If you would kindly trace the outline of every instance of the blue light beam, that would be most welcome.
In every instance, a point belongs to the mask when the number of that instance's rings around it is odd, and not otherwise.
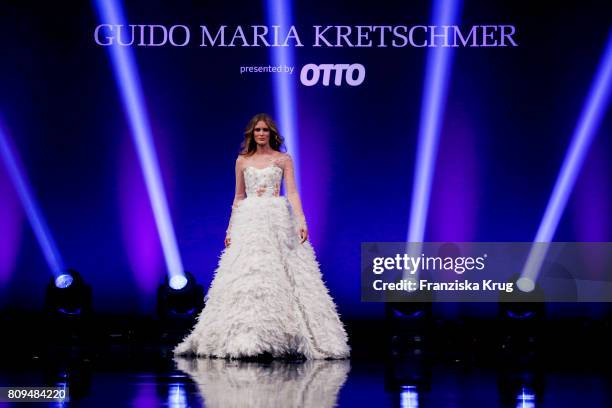
[[[297,126],[296,104],[297,104],[295,83],[290,75],[281,74],[272,76],[275,107],[275,115],[279,122],[279,126],[281,133],[285,139],[285,143],[288,151],[293,158],[295,179],[298,190],[300,192],[300,157]],[[266,9],[268,24],[270,26],[279,26],[282,28],[291,27],[292,23],[292,6],[290,0],[266,0]],[[295,62],[293,47],[271,47],[270,54],[271,64],[275,66],[284,65],[291,66],[295,66]]]
[[[156,152],[153,144],[152,135],[137,67],[132,51],[129,47],[113,44],[108,47],[114,73],[121,96],[124,109],[127,115],[133,140],[135,144],[145,181],[163,251],[166,264],[170,278],[170,285],[175,289],[181,289],[187,282],[184,276],[184,271],[167,203],[166,195],[163,185]],[[106,24],[126,25],[120,1],[112,0],[96,0],[95,2],[100,20]]]
[[[424,240],[426,222],[440,134],[450,78],[454,52],[453,48],[434,46],[428,50],[423,91],[418,138],[418,142],[411,200],[411,208],[407,241],[407,252],[417,257],[421,250],[421,244]],[[436,0],[433,5],[432,14],[432,25],[437,27],[453,25],[457,24],[459,18],[460,0]],[[415,278],[414,274],[410,278]]]
[[[535,283],[548,250],[549,244],[553,238],[586,156],[603,118],[608,106],[612,84],[612,29],[608,35],[607,44],[601,61],[593,81],[575,129],[567,152],[538,230],[520,278],[517,282],[517,286],[523,291],[529,292],[535,288]]]
[[[0,120],[0,153],[5,164],[8,174],[17,193],[43,254],[49,268],[57,280],[61,278],[65,269],[64,263],[46,222],[33,194],[25,172],[19,158],[16,150],[12,144],[7,133],[3,125]],[[62,282],[67,282],[66,278],[62,278]]]

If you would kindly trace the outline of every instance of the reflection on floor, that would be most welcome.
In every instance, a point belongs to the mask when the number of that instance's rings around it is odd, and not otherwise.
[[[232,361],[217,359],[187,359],[181,358],[175,360],[179,370],[188,373],[198,388],[206,406],[214,408],[239,407],[271,407],[275,406],[324,408],[336,406],[338,392],[346,380],[350,367],[349,361],[308,361],[292,363],[273,361],[267,364],[247,361]]]
[[[356,361],[348,362],[327,361],[295,363],[277,362],[267,363],[227,361],[223,360],[159,361],[157,367],[138,367],[135,361],[112,369],[91,365],[84,367],[70,366],[56,371],[38,366],[18,367],[9,372],[3,367],[0,377],[1,385],[24,386],[65,386],[69,389],[71,404],[50,404],[46,406],[117,407],[128,406],[143,408],[162,406],[173,408],[198,407],[353,407],[402,407],[411,408],[510,407],[514,408],[571,407],[611,407],[612,402],[609,378],[601,373],[573,372],[540,373],[524,371],[511,372],[476,366],[464,362],[417,367],[404,359],[388,364],[376,361]],[[29,406],[23,403],[13,403],[15,407]],[[38,408],[46,405],[37,403]]]
[[[362,406],[426,408],[497,407],[527,408],[566,407],[612,407],[612,391],[609,366],[605,363],[610,356],[609,339],[604,332],[591,330],[581,322],[581,330],[567,325],[551,326],[541,333],[542,338],[514,330],[510,335],[502,330],[491,330],[491,324],[457,325],[447,328],[409,326],[395,332],[369,322],[350,328],[353,351],[351,361],[231,361],[219,359],[173,359],[172,344],[150,334],[139,336],[133,325],[121,335],[98,336],[85,343],[57,341],[53,334],[35,336],[7,330],[1,349],[0,386],[66,386],[69,390],[71,404],[47,404],[53,406],[116,407],[127,406],[146,408],[161,406],[174,408],[193,407],[358,407]],[[17,407],[29,406],[24,403],[13,403]],[[12,337],[14,341],[7,343],[6,337]]]

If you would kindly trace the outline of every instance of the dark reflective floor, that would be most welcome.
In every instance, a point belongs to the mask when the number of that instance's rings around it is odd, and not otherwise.
[[[173,359],[170,341],[144,341],[146,336],[140,338],[131,331],[111,333],[101,341],[68,345],[59,342],[51,336],[26,339],[3,347],[4,355],[0,369],[0,386],[68,386],[71,397],[71,403],[30,404],[24,403],[2,404],[6,406],[163,407],[354,407],[359,406],[392,407],[507,407],[518,408],[547,407],[612,407],[612,391],[606,341],[593,332],[551,328],[543,339],[531,336],[501,337],[473,327],[454,328],[421,333],[389,333],[368,323],[351,327],[353,359],[345,361],[232,361],[217,359]],[[13,332],[13,340],[20,336]]]
[[[508,373],[458,364],[429,366],[425,375],[407,364],[387,365],[381,362],[353,361],[321,361],[297,363],[277,362],[265,363],[216,360],[177,360],[175,369],[144,371],[134,367],[121,370],[62,371],[23,369],[10,373],[3,371],[1,378],[2,383],[8,385],[68,385],[72,400],[69,404],[36,404],[36,406],[88,406],[113,407],[117,406],[152,407],[158,406],[177,407],[327,407],[337,406],[418,407],[612,407],[610,382],[599,374],[584,372],[556,372],[539,375],[532,372]],[[25,403],[7,404],[5,406],[25,406]],[[425,376],[415,380],[420,374]]]

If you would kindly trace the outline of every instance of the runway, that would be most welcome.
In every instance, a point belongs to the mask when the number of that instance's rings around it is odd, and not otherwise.
[[[115,316],[100,318],[95,332],[85,339],[66,339],[62,345],[54,333],[32,335],[36,329],[23,338],[14,329],[3,340],[4,357],[0,372],[0,383],[6,386],[67,387],[70,403],[28,403],[34,406],[139,407],[346,407],[365,406],[390,407],[602,407],[611,405],[610,369],[604,364],[610,354],[601,347],[606,340],[602,325],[582,326],[581,330],[566,321],[566,327],[548,322],[545,334],[540,337],[504,338],[494,322],[438,322],[420,335],[413,333],[388,337],[388,328],[380,322],[352,322],[348,325],[354,353],[349,361],[291,361],[275,360],[245,361],[214,359],[175,359],[171,354],[171,338],[149,337],[157,330],[153,321],[139,321]],[[29,406],[23,402],[13,402],[5,406]],[[564,336],[555,337],[566,329],[573,329]]]

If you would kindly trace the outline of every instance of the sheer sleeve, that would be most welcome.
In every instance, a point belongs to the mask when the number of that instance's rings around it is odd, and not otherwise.
[[[299,223],[300,227],[306,227],[306,222],[299,194],[296,185],[293,161],[290,155],[287,153],[283,159],[283,165],[285,176],[285,189],[287,197],[291,205],[294,214]]]
[[[244,164],[244,159],[242,156],[238,156],[235,167],[235,192],[234,199],[232,205],[232,212],[227,230],[227,234],[230,234],[232,226],[233,211],[246,196],[245,189],[244,172],[243,174]]]

